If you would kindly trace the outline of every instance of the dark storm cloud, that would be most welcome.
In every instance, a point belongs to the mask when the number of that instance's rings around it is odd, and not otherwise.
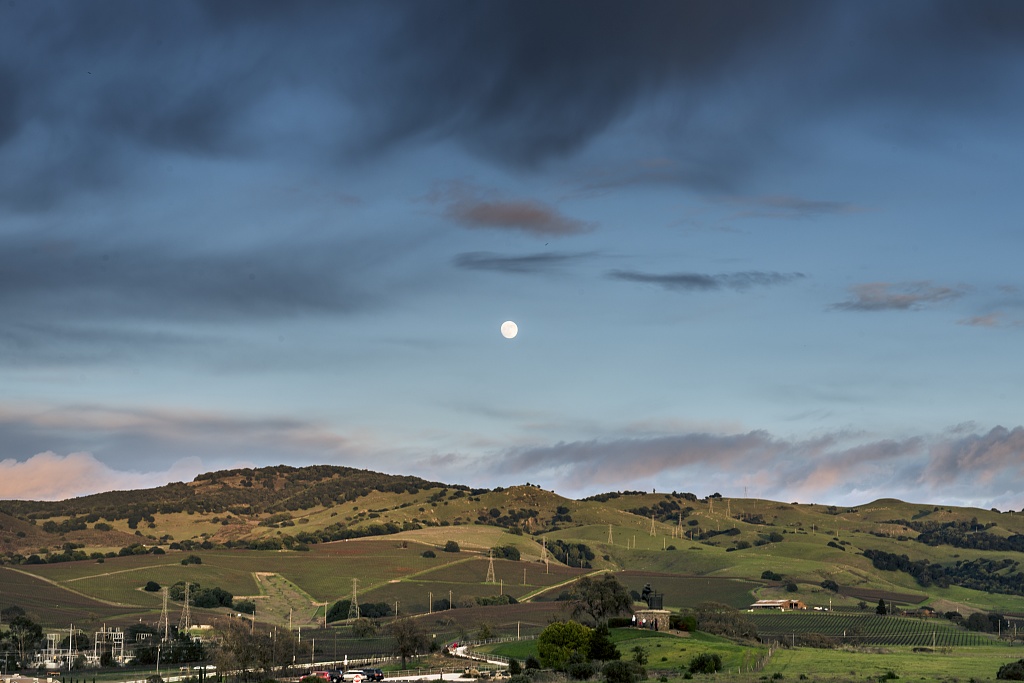
[[[921,121],[992,113],[992,103],[1018,93],[1016,74],[1007,65],[1007,56],[1020,53],[1024,31],[1024,10],[1011,2],[884,2],[876,0],[851,5],[809,2],[624,3],[612,2],[538,2],[418,4],[402,21],[397,43],[417,49],[395,50],[390,40],[382,43],[384,86],[378,74],[361,92],[378,116],[373,138],[385,143],[414,136],[455,137],[482,154],[512,164],[530,166],[574,152],[643,103],[659,98],[672,113],[668,134],[679,157],[717,168],[704,179],[717,177],[723,186],[768,155],[785,149],[789,133],[822,120],[887,109],[906,115],[908,135]],[[685,164],[685,174],[700,164]]]
[[[728,189],[757,166],[788,156],[793,137],[826,120],[855,121],[857,113],[889,113],[886,134],[911,139],[946,120],[998,123],[1002,112],[1018,111],[1018,76],[1013,67],[1024,46],[1024,6],[1010,1],[821,3],[807,0],[773,3],[743,0],[708,3],[582,1],[456,1],[425,3],[276,3],[226,2],[141,3],[112,1],[101,3],[22,2],[0,8],[0,154],[22,171],[0,181],[0,199],[17,208],[43,209],[72,188],[114,182],[134,169],[129,150],[140,148],[214,157],[350,151],[371,155],[406,142],[451,139],[497,162],[526,168],[577,152],[607,128],[652,102],[664,111],[663,126],[650,131],[679,162],[677,181]],[[319,106],[296,106],[282,119],[281,103],[312,96]]]
[[[857,311],[906,310],[917,310],[929,304],[935,304],[959,298],[965,293],[962,289],[934,285],[929,282],[915,282],[899,283],[873,282],[850,286],[851,299],[833,304],[831,308],[838,310]]]
[[[783,285],[805,277],[803,273],[785,273],[753,271],[719,274],[682,273],[666,274],[653,274],[634,271],[615,270],[608,273],[608,278],[657,285],[670,290],[693,291],[704,291],[726,289],[741,291],[756,287]]]
[[[456,267],[469,270],[479,270],[515,274],[526,274],[550,272],[589,257],[589,254],[542,253],[512,256],[506,256],[489,252],[465,252],[457,255],[454,260]]]

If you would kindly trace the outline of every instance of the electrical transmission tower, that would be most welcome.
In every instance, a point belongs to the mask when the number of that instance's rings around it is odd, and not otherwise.
[[[609,545],[613,545],[613,541],[612,526],[610,523],[608,526],[608,541],[607,541]]]
[[[545,565],[545,574],[549,573],[549,559],[548,554],[546,548],[546,538],[542,538],[542,560]]]
[[[164,586],[161,590],[162,594],[162,610],[160,620],[158,623],[158,631],[163,631],[163,641],[169,640],[169,623],[168,600],[168,587]]]
[[[655,520],[655,516],[652,512],[651,519],[650,536],[656,536]]]
[[[353,577],[352,584],[352,592],[349,610],[347,619],[351,620],[358,619],[360,616],[360,612],[357,597],[357,579]]]
[[[489,563],[487,572],[485,580],[485,583],[495,583],[496,581],[494,569],[493,559],[493,550],[489,552]]]
[[[184,602],[181,615],[179,622],[179,631],[189,631],[191,627],[190,600],[190,584],[186,581],[184,589]]]

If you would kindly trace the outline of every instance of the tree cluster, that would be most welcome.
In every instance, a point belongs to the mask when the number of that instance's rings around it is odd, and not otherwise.
[[[575,583],[570,593],[570,600],[573,618],[588,617],[595,625],[606,624],[609,618],[622,614],[630,614],[633,610],[633,599],[630,595],[628,589],[608,572],[600,577],[585,576]]]
[[[868,549],[862,554],[872,560],[873,567],[883,570],[904,572],[914,577],[919,585],[926,587],[934,585],[944,588],[954,585],[992,593],[1024,595],[1024,573],[1018,570],[1019,562],[1011,559],[996,560],[982,558],[971,560],[959,560],[953,564],[946,565],[930,562],[926,559],[913,561],[905,554],[897,554],[875,549]]]
[[[363,603],[359,605],[359,614],[360,618],[377,619],[394,615],[393,609],[387,602],[378,602],[376,603]],[[351,605],[351,601],[347,599],[343,599],[333,603],[327,612],[327,622],[334,622],[344,620],[348,618]]]
[[[568,542],[558,539],[548,543],[547,548],[553,557],[559,561],[573,567],[592,568],[591,562],[596,556],[589,546],[585,544]]]

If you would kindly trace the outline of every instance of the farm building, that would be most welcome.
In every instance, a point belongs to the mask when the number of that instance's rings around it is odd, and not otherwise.
[[[758,600],[749,607],[750,610],[776,609],[781,611],[792,610],[807,610],[807,605],[800,600],[790,599],[782,600]]]

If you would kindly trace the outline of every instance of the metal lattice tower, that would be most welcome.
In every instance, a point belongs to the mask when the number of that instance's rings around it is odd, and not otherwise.
[[[184,602],[178,627],[180,632],[181,630],[188,631],[191,627],[190,602],[190,584],[186,581],[184,591]]]
[[[169,639],[169,623],[168,600],[168,587],[164,586],[161,590],[162,594],[162,610],[157,630],[163,632],[163,640],[166,641]]]
[[[495,583],[496,581],[494,569],[493,559],[493,550],[489,552],[489,562],[485,583]]]
[[[610,523],[608,526],[608,541],[607,541],[609,545],[614,545],[613,541],[612,526]]]
[[[352,592],[349,610],[347,619],[351,620],[358,619],[360,616],[360,612],[357,597],[357,579],[353,577],[352,584]]]
[[[655,520],[655,516],[652,512],[651,519],[650,536],[656,536]]]
[[[546,538],[542,538],[542,560],[545,565],[545,573],[548,573],[549,569],[549,559],[548,554],[546,548]]]

